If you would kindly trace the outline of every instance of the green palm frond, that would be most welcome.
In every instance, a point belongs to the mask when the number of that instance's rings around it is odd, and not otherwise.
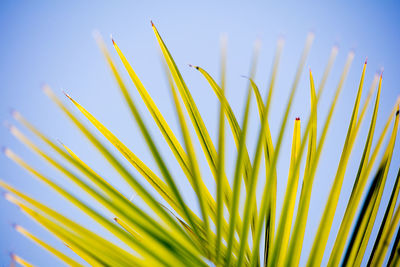
[[[153,22],[152,27],[163,56],[165,71],[178,120],[181,143],[114,39],[112,45],[167,145],[193,190],[196,203],[187,203],[178,185],[181,181],[172,172],[160,150],[160,145],[152,136],[144,116],[123,79],[119,67],[100,36],[96,34],[96,40],[108,64],[131,114],[138,126],[157,169],[153,171],[139,156],[81,104],[69,95],[64,94],[72,104],[73,110],[46,86],[42,89],[64,113],[144,203],[148,210],[142,208],[122,194],[111,181],[97,172],[66,145],[52,140],[16,111],[12,114],[15,120],[51,149],[52,153],[36,144],[15,125],[7,124],[11,134],[79,188],[78,192],[71,192],[8,148],[4,150],[5,155],[87,215],[114,239],[107,239],[57,210],[52,209],[7,183],[0,181],[0,186],[6,191],[5,198],[17,206],[28,216],[45,228],[90,266],[298,266],[302,255],[307,258],[307,266],[320,266],[324,257],[329,257],[328,266],[360,266],[364,258],[370,266],[382,266],[387,258],[389,267],[399,265],[400,231],[400,208],[396,206],[400,188],[400,168],[396,177],[389,176],[399,123],[399,100],[395,103],[383,129],[376,129],[382,85],[382,76],[375,75],[367,95],[362,101],[367,62],[364,64],[340,159],[329,195],[309,255],[303,255],[303,242],[308,218],[313,185],[327,135],[338,100],[354,58],[354,52],[349,53],[323,123],[319,125],[319,101],[338,53],[338,47],[333,47],[320,81],[316,87],[312,71],[309,72],[310,105],[308,120],[295,119],[293,129],[287,130],[295,97],[314,36],[308,34],[278,130],[276,142],[273,142],[269,121],[270,109],[284,41],[278,40],[269,81],[267,95],[263,98],[255,81],[255,72],[259,55],[256,47],[248,80],[244,110],[240,124],[226,96],[226,39],[221,48],[221,77],[219,82],[201,66],[192,66],[207,81],[219,102],[217,143],[213,142],[204,120],[172,56]],[[349,160],[376,88],[376,96],[368,132],[350,197],[331,251],[327,250],[328,238],[332,236],[332,226]],[[15,230],[42,247],[68,266],[82,266],[81,262],[71,258],[42,239],[19,225],[15,225]],[[278,159],[289,161],[288,177],[281,210],[277,213],[277,182],[280,178],[277,171]],[[246,142],[249,132],[250,111],[253,105],[257,108],[259,119],[255,150],[250,154]],[[226,172],[226,134],[232,135],[236,148],[233,172]],[[376,222],[385,186],[390,179],[394,182],[382,222]],[[199,159],[204,156],[215,182],[215,195],[206,185]],[[284,134],[293,131],[290,155],[282,155]],[[102,210],[112,214],[112,220],[84,201],[87,197],[99,204]],[[13,262],[26,266],[34,266],[15,254],[11,254]],[[266,179],[261,196],[257,196],[257,186],[260,179]],[[127,161],[141,176],[136,176],[125,165]],[[366,248],[369,241],[374,243],[372,252],[367,255]],[[98,135],[99,132],[115,149],[110,149]],[[372,228],[379,223],[378,235],[372,235]],[[197,142],[201,144],[202,154],[194,150]],[[260,173],[262,161],[265,166],[265,173]],[[240,207],[241,196],[244,197],[242,213]],[[85,125],[84,120],[91,122],[91,127]],[[388,134],[392,122],[392,132]]]

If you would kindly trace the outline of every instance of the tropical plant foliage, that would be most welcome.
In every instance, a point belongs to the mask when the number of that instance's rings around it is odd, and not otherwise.
[[[300,259],[314,180],[332,117],[354,56],[349,53],[323,125],[318,127],[322,132],[317,134],[318,103],[337,54],[337,47],[333,48],[319,85],[315,86],[313,76],[310,69],[310,115],[301,134],[301,121],[297,117],[294,122],[291,154],[282,158],[291,159],[282,209],[276,213],[277,163],[281,153],[283,137],[290,124],[289,115],[305,62],[313,40],[313,35],[308,36],[288,98],[276,142],[272,141],[268,119],[283,43],[282,39],[278,42],[265,102],[253,79],[255,63],[248,79],[249,83],[241,125],[225,96],[226,49],[222,48],[221,67],[221,78],[218,82],[202,68],[193,66],[208,82],[220,102],[218,142],[213,142],[192,96],[176,64],[153,23],[152,27],[166,63],[165,68],[178,119],[183,142],[180,142],[117,44],[112,40],[116,52],[175,158],[192,187],[198,201],[199,215],[193,211],[193,204],[186,203],[168,166],[149,130],[102,39],[96,38],[101,49],[158,168],[160,175],[144,164],[139,157],[76,100],[65,94],[81,116],[77,115],[45,85],[44,91],[71,120],[87,139],[120,175],[148,207],[147,211],[140,208],[84,162],[65,145],[51,140],[16,111],[12,116],[56,153],[56,158],[38,146],[13,125],[9,125],[10,132],[43,159],[73,182],[105,209],[115,216],[114,222],[80,200],[82,198],[65,189],[10,150],[5,148],[4,154],[85,213],[115,237],[118,243],[107,239],[2,181],[0,185],[7,191],[5,198],[16,205],[29,216],[57,237],[88,264],[95,266],[207,266],[211,264],[218,266],[298,266]],[[370,266],[382,265],[387,257],[389,266],[399,265],[400,233],[399,229],[400,209],[395,208],[400,186],[398,173],[384,216],[377,236],[371,235],[387,179],[399,123],[399,100],[395,103],[383,129],[379,132],[375,129],[381,92],[382,76],[376,75],[365,100],[361,102],[367,62],[363,68],[340,159],[332,185],[307,262],[307,266],[320,266],[324,255],[330,254],[328,266],[359,266],[366,256]],[[375,101],[363,152],[352,190],[332,251],[326,250],[348,162],[368,107],[375,95]],[[216,183],[216,196],[212,195],[203,180],[186,115],[188,115]],[[246,146],[249,112],[254,94],[259,115],[259,129],[254,154],[250,155]],[[33,241],[70,266],[82,266],[77,262],[17,224],[14,229]],[[227,177],[225,170],[225,136],[230,129],[237,148],[233,177]],[[124,164],[82,120],[82,116],[91,123],[143,177],[135,177]],[[257,206],[256,189],[258,179],[266,179],[260,201]],[[32,266],[14,253],[11,258],[22,265]],[[365,256],[366,247],[371,238],[374,242],[372,253]],[[245,196],[243,212],[239,209],[241,192]],[[151,192],[142,185],[147,181],[155,190]],[[260,173],[261,160],[265,160],[265,173]],[[229,129],[224,126],[228,121]],[[389,249],[394,238],[394,245]]]

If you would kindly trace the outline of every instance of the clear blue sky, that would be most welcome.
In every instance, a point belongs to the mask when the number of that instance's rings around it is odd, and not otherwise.
[[[332,45],[339,44],[339,53],[323,97],[319,112],[319,124],[324,121],[326,109],[336,85],[347,54],[351,50],[355,50],[355,58],[337,108],[315,181],[303,251],[308,254],[336,169],[343,144],[364,60],[368,57],[366,89],[377,69],[385,68],[378,125],[379,132],[399,93],[400,48],[400,5],[394,1],[383,3],[368,1],[336,1],[327,5],[316,1],[303,1],[299,3],[262,1],[187,1],[116,1],[112,4],[107,1],[67,1],[16,1],[6,0],[0,2],[0,28],[2,35],[0,46],[0,121],[13,121],[9,113],[9,108],[15,108],[52,138],[61,140],[92,166],[115,184],[127,197],[133,193],[118,181],[118,177],[47,97],[40,90],[42,83],[48,83],[61,98],[61,89],[66,90],[98,118],[148,164],[156,170],[135,123],[131,118],[107,66],[92,37],[93,30],[100,30],[111,49],[109,34],[113,35],[172,127],[178,130],[169,95],[159,58],[159,51],[149,20],[154,21],[176,61],[196,101],[214,140],[216,141],[217,101],[205,80],[195,71],[187,67],[189,63],[202,66],[218,79],[219,71],[219,38],[222,33],[228,34],[228,98],[237,115],[240,119],[246,82],[240,75],[247,75],[254,41],[260,39],[262,43],[260,61],[256,81],[264,95],[277,38],[282,35],[286,40],[270,117],[272,135],[275,141],[281,117],[282,107],[286,102],[289,90],[307,33],[312,30],[316,36],[306,67],[312,69],[318,84]],[[0,266],[7,266],[9,262],[8,252],[16,252],[38,266],[55,266],[60,263],[14,231],[11,226],[15,221],[65,251],[69,250],[1,197],[0,202]],[[96,229],[98,228],[47,188],[1,154],[0,159],[0,178],[35,197]],[[346,174],[341,197],[331,233],[336,234],[354,179],[369,123],[364,123]],[[71,190],[75,188],[11,136],[3,126],[0,130],[0,144],[9,147],[39,169]],[[285,142],[278,166],[278,211],[281,204],[285,188],[293,123],[288,124]],[[306,70],[302,76],[293,111],[290,115],[291,120],[298,116],[305,119],[309,110],[309,92],[308,75]],[[129,85],[165,157],[172,156],[133,86]],[[396,146],[388,183],[392,186],[400,162],[399,145]],[[253,131],[248,144],[250,152],[254,150],[254,137],[257,131],[257,110],[252,108]],[[201,164],[208,186],[213,189],[212,179],[203,157]],[[183,181],[180,185],[187,201],[195,200]],[[228,137],[228,151],[234,152],[232,138]],[[234,153],[228,153],[228,169],[234,159]],[[182,172],[176,171],[176,179],[183,179]],[[329,252],[334,240],[330,237],[327,248]],[[174,171],[179,166],[171,160],[171,167]],[[384,204],[390,193],[385,191]],[[308,257],[302,257],[301,264],[305,263]],[[365,120],[368,121],[371,115],[370,109]],[[202,151],[197,145],[198,155]]]

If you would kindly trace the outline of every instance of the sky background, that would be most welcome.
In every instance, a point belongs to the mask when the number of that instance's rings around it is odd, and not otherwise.
[[[327,5],[316,1],[304,1],[300,3],[263,1],[165,1],[64,1],[18,1],[5,0],[0,2],[0,30],[3,36],[0,45],[0,121],[8,121],[23,129],[10,116],[9,109],[14,108],[54,140],[59,139],[128,197],[134,194],[61,112],[40,90],[45,82],[72,108],[60,91],[65,90],[103,123],[157,173],[157,169],[135,122],[131,117],[113,78],[92,36],[93,30],[98,30],[103,36],[119,68],[124,70],[108,38],[112,34],[169,123],[180,139],[177,121],[161,64],[158,45],[150,25],[153,20],[176,61],[204,119],[215,144],[217,139],[218,101],[202,75],[187,66],[191,64],[202,66],[215,78],[219,79],[220,34],[228,35],[227,96],[237,117],[241,120],[247,81],[240,76],[248,74],[253,47],[256,40],[261,40],[261,52],[255,81],[265,97],[277,38],[283,37],[285,42],[269,119],[273,141],[276,140],[282,115],[307,33],[311,31],[315,33],[315,40],[303,72],[287,128],[281,156],[278,163],[278,194],[277,205],[278,217],[286,185],[294,117],[303,119],[302,131],[309,112],[309,85],[307,68],[311,68],[318,86],[332,46],[338,45],[339,52],[318,109],[319,130],[324,120],[347,55],[351,51],[356,52],[353,64],[338,103],[314,183],[309,216],[300,265],[305,264],[334,177],[347,130],[364,60],[368,57],[363,100],[375,73],[384,67],[381,101],[376,133],[381,131],[399,93],[400,45],[400,5],[394,1],[379,2],[367,1],[336,1]],[[58,248],[72,255],[64,245],[22,214],[15,206],[0,198],[0,266],[9,266],[9,252],[15,252],[32,263],[41,266],[59,266],[58,261],[12,229],[12,223],[20,224]],[[1,154],[0,159],[0,178],[32,196],[108,237],[102,230],[61,198]],[[327,261],[352,187],[367,133],[372,111],[370,106],[348,165],[340,199],[323,263]],[[122,71],[123,75],[151,132],[173,172],[181,190],[193,209],[198,210],[191,190],[167,146],[126,73]],[[78,195],[88,203],[93,203],[63,177],[12,137],[3,126],[0,130],[0,144],[10,148],[39,170]],[[250,132],[247,145],[252,159],[258,128],[258,114],[255,106],[251,109]],[[200,147],[196,142],[196,149],[206,184],[214,195],[214,183]],[[232,136],[227,133],[227,175],[232,177],[235,151]],[[387,183],[387,188],[393,185],[400,162],[400,151],[397,143]],[[390,192],[385,189],[383,203],[387,203]],[[260,198],[263,186],[262,180],[256,190]],[[379,223],[384,212],[381,208],[377,219]],[[141,206],[140,199],[134,197],[134,201]],[[138,177],[137,172],[132,168],[132,173]],[[112,214],[103,213],[111,219]],[[25,129],[27,136],[32,137]]]

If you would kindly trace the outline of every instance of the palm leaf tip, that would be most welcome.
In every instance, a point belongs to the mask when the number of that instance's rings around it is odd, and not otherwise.
[[[12,149],[10,149],[7,147],[3,146],[2,149],[2,153],[6,156],[10,158],[13,154],[11,150]]]
[[[191,64],[188,64],[189,67],[194,68],[197,70],[199,70],[199,66],[195,66]]]
[[[25,229],[21,226],[15,223],[14,222],[12,226],[17,232],[24,233],[25,231]]]
[[[74,103],[76,103],[76,101],[72,99],[72,98],[66,91],[62,90],[62,93],[70,100]]]
[[[12,117],[16,120],[20,119],[21,115],[18,111],[12,108],[11,110],[10,108],[10,113]]]
[[[10,253],[10,256],[12,260],[13,261],[21,265],[21,266],[28,267],[33,267],[33,265],[29,263],[25,260],[16,254],[14,253]]]
[[[8,201],[13,204],[17,205],[17,207],[19,202],[17,198],[8,192],[3,192],[3,197]]]

